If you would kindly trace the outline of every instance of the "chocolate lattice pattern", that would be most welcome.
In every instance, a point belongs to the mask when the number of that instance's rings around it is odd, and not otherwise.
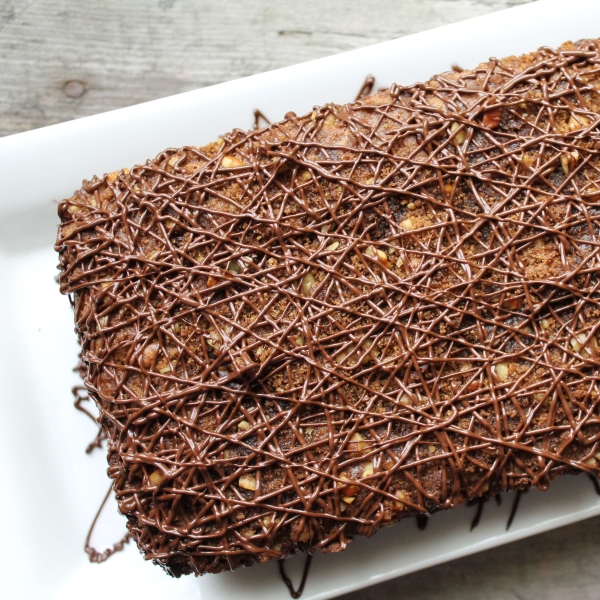
[[[598,412],[600,199],[599,48],[597,41],[584,41],[518,58],[493,60],[472,71],[441,74],[425,84],[392,88],[343,107],[327,105],[300,119],[290,112],[283,122],[249,133],[237,130],[207,147],[165,151],[148,164],[93,180],[60,206],[61,292],[72,294],[87,373],[86,384],[98,404],[109,441],[109,461],[119,505],[141,550],[174,574],[214,572],[288,555],[300,549],[340,551],[355,533],[366,535],[402,516],[453,507],[475,497],[528,486],[546,487],[561,472],[598,472],[600,425]]]

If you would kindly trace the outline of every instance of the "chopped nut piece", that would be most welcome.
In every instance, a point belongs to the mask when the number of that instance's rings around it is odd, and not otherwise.
[[[377,250],[377,257],[380,262],[387,268],[388,268],[392,265],[389,261],[386,253],[378,249]]]
[[[305,340],[304,336],[300,335],[295,340],[296,345],[298,346],[302,346],[305,344]]]
[[[585,349],[584,350],[584,345],[586,341],[587,337],[584,333],[578,334],[570,340],[570,344],[575,352],[579,352],[583,355],[589,355]]]
[[[582,346],[578,339],[574,337],[570,341],[570,343],[572,347],[575,352],[579,352]]]
[[[336,241],[331,244],[332,245],[327,246],[327,250],[332,252],[336,250],[339,246],[340,245],[339,241]]]
[[[547,330],[548,329],[550,328],[550,321],[547,319],[542,319],[542,327]]]
[[[334,114],[330,112],[324,120],[324,124],[327,125],[334,125],[337,119],[335,115],[336,114]]]
[[[218,281],[216,278],[211,275],[209,275],[207,279],[207,287],[211,287],[215,285]]]
[[[248,421],[244,420],[243,420],[239,422],[237,427],[238,427],[239,430],[244,431],[249,430],[251,427],[250,423]]]
[[[400,399],[400,403],[406,405],[412,405],[411,400],[409,396],[405,394]]]
[[[458,145],[462,145],[466,139],[466,132],[464,128],[461,129],[461,124],[457,122],[452,122],[451,129],[452,134],[456,133],[454,138]]]
[[[430,454],[434,454],[436,451],[436,447],[432,445],[429,445],[428,448],[428,450]]]
[[[240,263],[236,260],[231,260],[233,261],[230,261],[227,267],[227,270],[235,274],[238,274],[242,272],[242,267]]]
[[[515,310],[519,308],[523,305],[523,298],[515,297],[514,297],[506,299],[503,303],[503,306],[508,309],[511,310]]]
[[[354,352],[355,348],[354,344],[350,344],[346,349],[346,350],[339,353],[335,358],[338,363],[340,363],[348,356]]]
[[[245,162],[239,158],[235,156],[224,156],[221,162],[221,166],[225,168],[234,168],[239,167],[246,166]]]
[[[171,366],[168,364],[166,364],[166,365],[160,368],[159,369],[159,373],[164,374],[171,372]]]
[[[371,462],[364,464],[363,470],[362,477],[365,478],[369,477],[374,474],[374,467],[372,462]]]
[[[157,355],[159,348],[159,343],[154,343],[145,347],[142,353],[142,365],[146,368],[150,367],[154,361]]]
[[[498,107],[485,112],[483,118],[483,126],[492,129],[496,128],[500,124],[503,112],[503,107]]]
[[[364,254],[373,258],[376,258],[376,253],[375,249],[371,246],[367,246],[366,250],[365,250]]]
[[[575,131],[589,126],[589,120],[582,115],[578,114],[571,114],[568,123],[568,127],[570,131]]]
[[[407,495],[402,491],[398,490],[395,495],[399,500],[395,502],[395,508],[399,510],[404,510],[408,508],[405,503],[409,499]]]
[[[369,351],[363,359],[363,364],[366,364],[372,359],[376,361],[380,354],[380,350],[375,346],[373,340],[366,340],[362,345],[363,348]]]
[[[239,487],[251,491],[256,491],[258,487],[257,481],[254,476],[250,475],[244,475],[239,478]]]
[[[416,209],[416,204],[412,202],[407,205],[408,210],[412,210]]]
[[[305,529],[301,534],[298,539],[301,542],[306,542],[311,539],[309,538],[311,537],[310,532],[308,529]]]
[[[570,160],[568,155],[566,154],[561,154],[560,159],[563,171],[564,171],[565,175],[569,175],[570,164]]]
[[[158,470],[156,470],[151,473],[149,477],[149,481],[152,486],[157,486],[162,482],[163,478],[162,473]]]
[[[593,457],[587,459],[583,462],[587,465],[592,467],[596,467],[597,466],[597,462],[595,458]]]
[[[369,446],[368,442],[364,440],[363,436],[357,431],[350,439],[350,441],[347,446],[347,452],[361,452],[367,449]]]
[[[360,491],[360,486],[356,485],[347,485],[349,486],[345,486],[340,490],[347,496],[348,496],[352,497],[357,495]]]
[[[404,220],[399,224],[403,227],[403,228],[407,230],[411,230],[415,229],[415,227],[411,219],[409,218]]]
[[[314,277],[311,273],[307,273],[304,277],[302,281],[302,290],[303,294],[307,296],[311,294],[311,291],[316,281]]]
[[[350,504],[354,502],[355,498],[354,496],[343,496],[342,499],[346,504]]]
[[[219,351],[221,346],[222,341],[222,337],[218,332],[214,331],[210,331],[206,338],[206,343],[212,348],[217,351]]]
[[[501,381],[506,381],[508,378],[509,372],[509,368],[507,364],[505,363],[498,363],[496,366],[496,373],[498,377]]]

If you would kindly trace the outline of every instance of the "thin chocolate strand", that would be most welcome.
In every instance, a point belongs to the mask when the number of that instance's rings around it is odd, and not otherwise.
[[[203,148],[169,149],[144,165],[85,182],[82,190],[60,204],[60,286],[72,297],[89,393],[96,402],[108,440],[109,476],[114,479],[118,503],[142,552],[174,574],[214,572],[283,557],[304,550],[343,551],[354,534],[371,536],[380,526],[404,517],[458,506],[471,499],[531,485],[546,490],[554,477],[569,472],[598,473],[599,446],[600,212],[599,56],[597,42],[588,40],[522,57],[490,62],[470,71],[443,74],[411,87],[395,86],[346,106],[329,105],[252,132],[235,131]]]
[[[429,517],[428,515],[421,514],[417,514],[416,516],[416,520],[417,526],[419,530],[424,531],[428,525]]]
[[[477,508],[476,512],[472,520],[470,527],[470,531],[472,531],[479,525],[483,512],[484,506],[488,499],[487,497],[478,497],[475,501]]]
[[[376,81],[374,75],[367,75],[355,99],[357,101],[371,94],[373,90]]]
[[[93,520],[87,535],[84,548],[89,557],[91,563],[103,563],[115,553],[123,550],[124,546],[131,540],[132,536],[130,532],[127,532],[121,540],[114,544],[112,548],[107,548],[101,553],[91,546],[91,537],[98,519],[108,499],[113,487],[112,482]]]
[[[74,405],[76,409],[85,414],[99,427],[96,435],[86,448],[85,453],[90,454],[96,448],[101,448],[103,443],[107,438],[106,434],[101,425],[98,424],[98,420],[96,418],[87,408],[82,405],[83,402],[87,402],[91,400],[86,388],[82,386],[74,386],[71,391],[74,398]]]
[[[293,584],[285,572],[285,560],[280,560],[278,561],[280,576],[287,587],[292,598],[296,599],[301,597],[306,583],[312,559],[312,554],[307,554],[305,562],[301,581],[296,591],[294,588]]]
[[[264,114],[260,109],[254,109],[253,114],[254,112],[254,125],[253,129],[258,129],[260,126],[260,121],[261,119],[268,125],[272,124],[271,123],[271,122]]]
[[[517,513],[521,497],[523,494],[527,493],[528,489],[517,489],[515,495],[513,503],[509,517],[507,523],[506,528],[507,532],[510,528]]]
[[[600,496],[600,484],[597,477],[593,475],[589,474],[587,474],[588,477],[592,483],[596,493]]]

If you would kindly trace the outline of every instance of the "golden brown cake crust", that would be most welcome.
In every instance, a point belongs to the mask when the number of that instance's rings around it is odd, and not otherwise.
[[[354,534],[368,535],[404,516],[453,507],[475,497],[531,486],[545,487],[562,472],[600,472],[598,371],[600,352],[598,272],[600,207],[599,44],[593,39],[490,62],[469,71],[444,73],[421,85],[391,88],[345,106],[329,105],[254,132],[235,131],[202,148],[169,149],[144,165],[94,179],[59,206],[60,291],[72,295],[89,391],[98,404],[109,441],[109,467],[120,508],[142,552],[174,574],[216,572],[288,555],[301,549],[342,551]]]

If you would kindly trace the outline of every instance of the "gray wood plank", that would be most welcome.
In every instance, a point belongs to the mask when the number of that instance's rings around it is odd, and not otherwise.
[[[310,0],[302,2],[290,0],[0,0],[0,135],[5,135],[129,105],[349,50],[522,3],[524,0]]]

